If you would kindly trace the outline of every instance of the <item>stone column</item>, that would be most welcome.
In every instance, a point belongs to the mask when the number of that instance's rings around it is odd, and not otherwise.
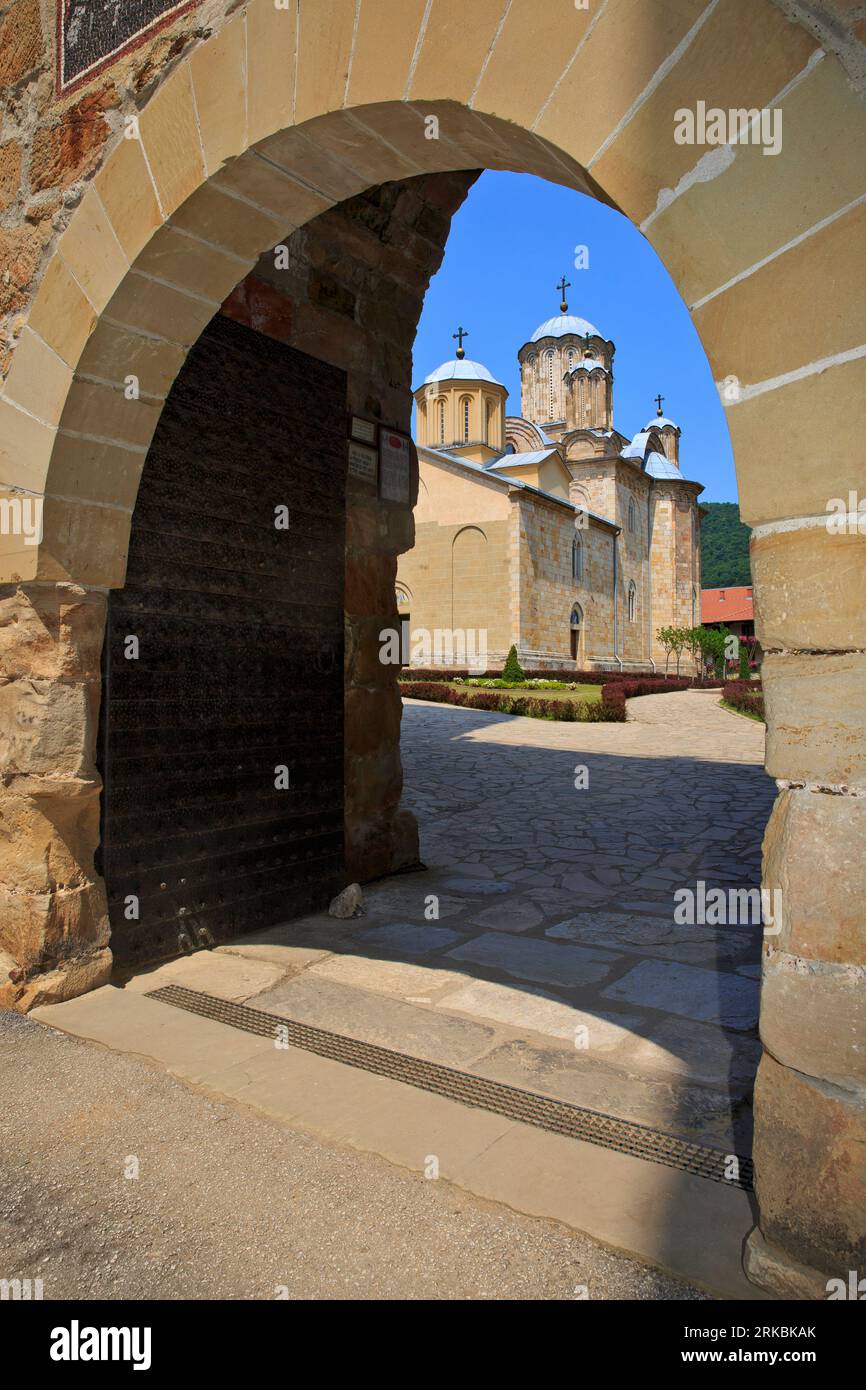
[[[764,840],[763,885],[780,893],[781,921],[765,929],[761,1032],[764,1049],[755,1092],[755,1168],[761,1227],[749,1239],[745,1268],[754,1281],[785,1296],[827,1298],[828,1280],[866,1277],[866,769],[866,621],[862,601],[862,577],[866,569],[866,535],[829,535],[825,518],[757,527],[751,545],[758,637],[764,649],[763,677],[768,716],[767,768],[781,789]]]
[[[0,586],[0,824],[0,1006],[26,1010],[38,1004],[63,1000],[105,983],[110,975],[109,922],[104,885],[94,869],[94,851],[99,842],[100,782],[95,760],[100,697],[100,662],[106,611],[106,593],[72,584],[25,583]]]
[[[397,555],[410,548],[414,537],[414,518],[409,508],[387,507],[375,499],[353,493],[350,485],[347,510],[345,613],[346,631],[345,670],[345,836],[346,872],[349,880],[368,881],[419,861],[418,829],[414,815],[399,808],[403,779],[400,749],[401,698],[397,681],[400,667],[380,661],[380,631],[399,628],[395,591]]]

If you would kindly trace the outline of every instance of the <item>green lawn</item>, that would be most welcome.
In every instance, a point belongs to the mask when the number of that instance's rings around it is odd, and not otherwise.
[[[455,690],[479,691],[487,689],[507,697],[527,697],[541,699],[563,699],[575,701],[598,702],[601,697],[601,685],[591,684],[581,684],[574,690],[565,689],[561,690],[541,689],[532,687],[507,689],[494,687],[472,686],[450,682],[442,682]]]

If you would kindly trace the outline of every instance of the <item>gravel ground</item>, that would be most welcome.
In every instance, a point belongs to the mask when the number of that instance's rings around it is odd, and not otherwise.
[[[274,1299],[283,1288],[291,1299],[574,1299],[583,1285],[591,1299],[663,1300],[700,1299],[704,1294],[554,1224],[531,1219],[470,1196],[442,1181],[430,1182],[372,1156],[332,1146],[191,1090],[148,1063],[76,1040],[8,1012],[0,1014],[0,1278],[43,1278],[45,1299]],[[139,1177],[124,1176],[136,1159]]]

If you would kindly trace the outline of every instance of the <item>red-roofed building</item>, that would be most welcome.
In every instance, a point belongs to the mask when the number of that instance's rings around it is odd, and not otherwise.
[[[703,589],[701,593],[701,621],[704,626],[724,626],[731,632],[740,637],[750,637],[754,635],[753,590],[751,586]]]

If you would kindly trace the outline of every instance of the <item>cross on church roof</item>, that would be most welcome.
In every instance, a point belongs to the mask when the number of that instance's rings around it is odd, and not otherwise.
[[[591,335],[589,331],[585,335],[584,355],[588,358],[593,356],[593,349],[591,343]]]
[[[665,398],[660,394],[659,394],[654,398],[657,404],[657,415],[662,417],[662,404]]]
[[[561,302],[561,311],[564,315],[568,309],[568,305],[565,296],[566,289],[571,287],[571,282],[568,283],[564,274],[557,287],[561,292],[562,297]]]
[[[456,353],[457,359],[462,360],[465,356],[465,351],[463,347],[463,339],[470,334],[459,325],[458,332],[451,336],[458,341],[458,347]]]

